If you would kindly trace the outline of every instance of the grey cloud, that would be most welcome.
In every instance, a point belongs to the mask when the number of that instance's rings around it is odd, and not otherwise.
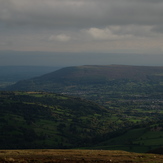
[[[110,26],[110,30],[115,34],[120,35],[131,35],[139,37],[152,37],[153,35],[153,33],[151,31],[153,30],[153,26],[143,25],[142,26],[136,25],[123,25],[119,26]]]
[[[156,25],[162,24],[161,20],[163,15],[163,2],[157,0],[153,0],[148,1],[144,0],[140,1],[134,0],[103,0],[99,1],[95,0],[77,0],[79,1],[71,0],[67,1],[65,0],[45,0],[47,1],[40,0],[9,0],[1,0],[0,5],[0,21],[7,24],[20,25],[26,25],[42,27],[62,27],[60,28],[69,27],[79,27],[83,28],[96,27],[111,25],[120,25],[124,24],[125,25],[130,24],[151,25],[155,24]]]
[[[149,53],[156,52],[160,54],[163,51],[161,43],[163,40],[162,34],[163,28],[162,16],[163,17],[163,0],[0,0],[0,50],[32,51],[79,52],[83,51],[86,52],[123,52]]]
[[[161,26],[156,26],[152,28],[152,31],[159,33],[163,33],[163,25],[159,25]]]
[[[154,3],[152,4],[157,3],[162,3],[162,0],[132,0],[130,1],[135,1],[139,2],[137,1],[141,2],[145,2],[148,3],[146,2],[150,3]]]
[[[53,41],[57,40],[56,41],[66,42],[72,39],[71,38],[71,37],[67,35],[63,34],[59,34],[61,35],[51,35],[49,38],[50,42],[51,41],[55,40]]]

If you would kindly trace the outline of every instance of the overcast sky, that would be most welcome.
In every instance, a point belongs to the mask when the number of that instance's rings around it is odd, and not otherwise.
[[[163,57],[163,0],[0,0],[0,65],[8,65],[12,64],[25,65],[30,64],[40,65],[65,64],[67,59],[67,65],[76,64],[126,64],[131,64],[136,64],[163,65],[160,61]],[[123,57],[127,56],[127,61],[125,62]]]

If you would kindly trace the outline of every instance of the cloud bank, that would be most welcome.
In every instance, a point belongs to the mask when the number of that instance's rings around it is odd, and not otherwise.
[[[162,44],[163,40],[163,24],[162,20],[163,14],[163,0],[82,0],[0,0],[0,50],[31,51],[72,52],[80,53],[84,52],[119,53],[157,54],[162,54],[163,52]]]

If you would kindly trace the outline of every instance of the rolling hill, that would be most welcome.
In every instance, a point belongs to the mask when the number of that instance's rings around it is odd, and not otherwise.
[[[163,139],[163,123],[161,122],[161,123],[151,124],[134,127],[128,130],[126,130],[119,135],[111,137],[106,141],[103,142],[99,144],[97,144],[91,149],[98,149],[117,150],[121,150],[133,152],[141,153],[149,151],[152,153],[158,153],[162,154],[160,148],[161,150]],[[159,152],[155,151],[155,149],[158,149]]]
[[[136,66],[129,66],[115,65],[112,65],[108,66],[87,66],[69,67],[63,68],[58,70],[51,73],[46,74],[42,76],[33,78],[32,79],[20,81],[13,85],[6,88],[4,89],[9,90],[13,90],[34,91],[51,91],[61,93],[66,91],[70,92],[74,89],[78,91],[79,90],[81,85],[103,84],[107,85],[115,83],[120,81],[121,82],[133,81],[136,82],[156,82],[159,80],[163,81],[163,67],[158,67]]]
[[[148,119],[161,119],[163,116],[162,108],[163,90],[163,67],[130,66],[114,65],[108,66],[90,66],[68,67],[46,74],[42,76],[18,82],[10,87],[4,89],[14,91],[18,90],[21,91],[40,91],[51,92],[69,95],[82,98],[93,101],[106,108],[122,121],[126,121],[135,122],[145,121]]]
[[[114,104],[111,106],[119,106],[117,103],[125,104],[119,101],[121,100],[123,101],[132,100],[140,100],[138,101],[145,100],[150,100],[154,99],[154,101],[162,99],[163,85],[163,67],[132,66],[112,65],[108,66],[87,66],[69,67],[63,68],[53,72],[37,77],[27,80],[20,81],[13,85],[7,87],[2,90],[15,91],[41,91],[58,93],[76,96],[91,100],[101,105],[110,107],[110,104]]]
[[[105,108],[98,105],[93,102],[82,99],[58,94],[42,92],[12,92],[0,91],[0,115],[1,113],[0,122],[0,141],[1,139],[0,149],[38,149],[77,148],[98,149],[121,150],[136,152],[145,152],[159,147],[163,145],[163,124],[162,120],[154,120],[138,123],[132,123],[129,121],[119,118],[117,114]]]
[[[96,140],[96,138],[98,143],[97,137],[101,137],[112,130],[106,128],[110,122],[109,119],[109,113],[105,108],[98,105],[92,102],[77,98],[70,97],[56,94],[45,93],[39,92],[0,92],[0,115],[1,113],[0,122],[0,141],[1,139],[0,149],[11,149],[34,148],[67,148],[78,147],[92,144],[91,140]]]
[[[68,67],[37,77],[27,80],[20,81],[15,84],[4,89],[10,91],[28,91],[28,93],[18,92],[10,92],[13,96],[4,95],[11,100],[6,100],[5,106],[10,107],[20,104],[23,106],[17,106],[18,109],[29,107],[41,109],[43,111],[37,111],[42,115],[29,117],[27,116],[20,118],[24,126],[29,123],[28,129],[29,127],[36,136],[32,137],[36,140],[41,139],[41,141],[37,141],[37,143],[32,144],[39,148],[43,146],[46,148],[51,144],[56,148],[69,148],[85,146],[91,146],[91,148],[102,149],[120,149],[139,152],[140,151],[146,151],[162,145],[162,130],[157,133],[158,137],[151,137],[154,143],[150,145],[151,140],[150,139],[146,141],[143,135],[139,135],[137,131],[142,131],[149,137],[155,134],[155,132],[151,132],[149,127],[153,124],[157,126],[162,125],[163,111],[163,67],[130,66],[114,65],[108,66],[90,66]],[[92,110],[92,106],[83,105],[78,112],[72,109],[75,106],[80,103],[81,98],[89,100],[88,103],[95,103],[105,108],[98,110]],[[51,95],[48,92],[62,93],[59,96],[59,101],[54,100],[55,95]],[[131,141],[130,136],[135,132],[138,136]],[[54,111],[48,111],[48,117],[45,113],[43,108],[51,109]],[[36,128],[42,125],[46,121],[45,129]],[[45,115],[45,120],[36,121]],[[23,116],[36,109],[26,111]],[[65,100],[70,97],[64,94],[73,96],[71,100]],[[45,139],[44,144],[40,145],[43,138]],[[54,127],[51,125],[55,122],[50,121],[56,119]],[[38,93],[38,91],[47,91],[43,93]],[[9,116],[8,119],[1,121],[8,122]],[[54,132],[50,133],[49,128]],[[47,141],[48,137],[53,138]],[[77,99],[76,103],[72,99]],[[57,132],[58,136],[51,136],[56,134]],[[133,127],[138,126],[136,130]],[[41,138],[37,136],[41,134]],[[17,128],[20,130],[21,126]],[[27,144],[26,147],[30,148]],[[35,127],[35,121],[37,127]],[[23,130],[24,133],[27,130]],[[16,114],[17,119],[19,119]],[[94,145],[98,143],[95,147]]]

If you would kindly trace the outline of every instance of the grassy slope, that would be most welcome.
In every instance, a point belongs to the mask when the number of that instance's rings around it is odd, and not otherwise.
[[[163,155],[151,154],[143,154],[133,153],[121,151],[98,150],[48,150],[50,149],[43,150],[39,149],[41,150],[0,150],[0,162],[4,162],[11,163],[15,162],[19,163],[36,162],[46,163],[48,162],[53,163],[60,162],[65,163],[63,162],[70,163],[96,163],[94,162],[102,163],[107,162],[124,163],[128,162],[141,163],[162,163],[163,161]]]
[[[118,137],[110,138],[109,140],[99,144],[94,147],[93,149],[106,149],[117,150],[121,150],[137,152],[141,153],[142,152],[146,152],[152,150],[150,149],[155,149],[160,147],[163,146],[163,128],[161,127],[154,127],[158,125],[158,124],[156,125],[151,125],[147,127],[143,128],[137,128],[129,130],[128,130],[121,135],[117,136]]]
[[[110,123],[108,111],[104,108],[99,106],[92,102],[83,100],[79,98],[75,98],[61,95],[45,93],[21,92],[0,92],[0,112],[1,116],[0,121],[0,131],[1,133],[0,138],[2,141],[0,148],[65,148],[70,148],[80,146],[87,145],[91,144],[91,139],[101,136],[110,131],[106,128]]]
[[[149,124],[148,126],[134,128],[130,130],[127,130],[123,122],[119,120],[116,116],[104,108],[97,105],[97,104],[77,98],[70,97],[57,94],[34,92],[0,92],[0,111],[1,115],[0,122],[0,133],[1,131],[0,139],[2,140],[0,148],[2,149],[19,148],[73,148],[85,146],[91,146],[90,149],[114,149],[138,152],[145,152],[163,145],[163,137],[162,124],[158,125],[158,124],[153,125]],[[116,130],[122,129],[120,133],[115,133]],[[92,146],[100,141],[104,142],[94,146]]]

